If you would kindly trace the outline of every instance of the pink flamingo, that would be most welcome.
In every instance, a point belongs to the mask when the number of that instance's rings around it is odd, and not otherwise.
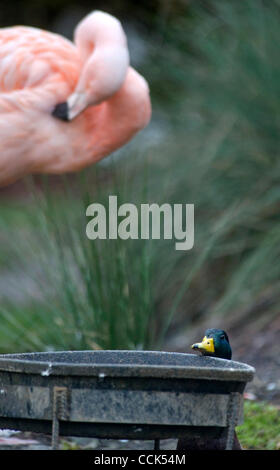
[[[31,27],[18,26],[0,29],[0,186],[7,185],[27,174],[75,172],[101,159],[124,144],[149,122],[151,114],[149,90],[145,79],[129,66],[129,56],[125,34],[119,21],[109,14],[99,11],[94,11],[85,17],[75,28],[74,43],[56,34]]]

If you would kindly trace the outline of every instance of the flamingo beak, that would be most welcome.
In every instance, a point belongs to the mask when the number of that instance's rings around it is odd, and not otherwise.
[[[68,108],[68,120],[71,120],[70,121],[80,114],[80,113],[86,109],[88,105],[87,100],[86,93],[81,93],[75,92],[68,98],[67,102]]]
[[[53,116],[61,120],[65,121],[69,121],[68,114],[68,106],[67,102],[63,102],[56,105],[52,113]]]
[[[87,102],[86,95],[83,93],[73,92],[66,102],[61,103],[57,104],[52,113],[53,116],[64,121],[71,121],[83,111],[87,108],[88,104]]]

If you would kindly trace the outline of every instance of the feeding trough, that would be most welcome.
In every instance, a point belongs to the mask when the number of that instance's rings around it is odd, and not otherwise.
[[[59,435],[107,438],[147,439],[182,438],[198,433],[202,436],[216,433],[226,429],[227,435],[226,448],[231,449],[235,426],[242,422],[242,394],[247,382],[253,379],[254,369],[246,364],[220,359],[189,354],[151,351],[67,351],[0,355],[0,427],[38,432],[51,433],[53,449],[57,447]]]

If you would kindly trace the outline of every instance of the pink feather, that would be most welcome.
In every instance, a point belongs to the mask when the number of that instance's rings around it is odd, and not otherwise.
[[[106,13],[95,11],[81,21],[75,31],[75,44],[56,34],[31,27],[19,26],[0,29],[0,186],[6,185],[29,173],[60,173],[77,171],[98,161],[130,140],[137,132],[148,124],[151,114],[151,108],[148,85],[143,77],[130,67],[125,35],[119,21]],[[58,104],[66,102],[69,109],[69,123],[59,119],[51,114]]]

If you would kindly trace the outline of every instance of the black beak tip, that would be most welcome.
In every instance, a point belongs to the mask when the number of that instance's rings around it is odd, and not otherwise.
[[[68,112],[69,111],[67,102],[63,102],[56,105],[52,113],[53,116],[61,120],[65,121],[69,121]]]

